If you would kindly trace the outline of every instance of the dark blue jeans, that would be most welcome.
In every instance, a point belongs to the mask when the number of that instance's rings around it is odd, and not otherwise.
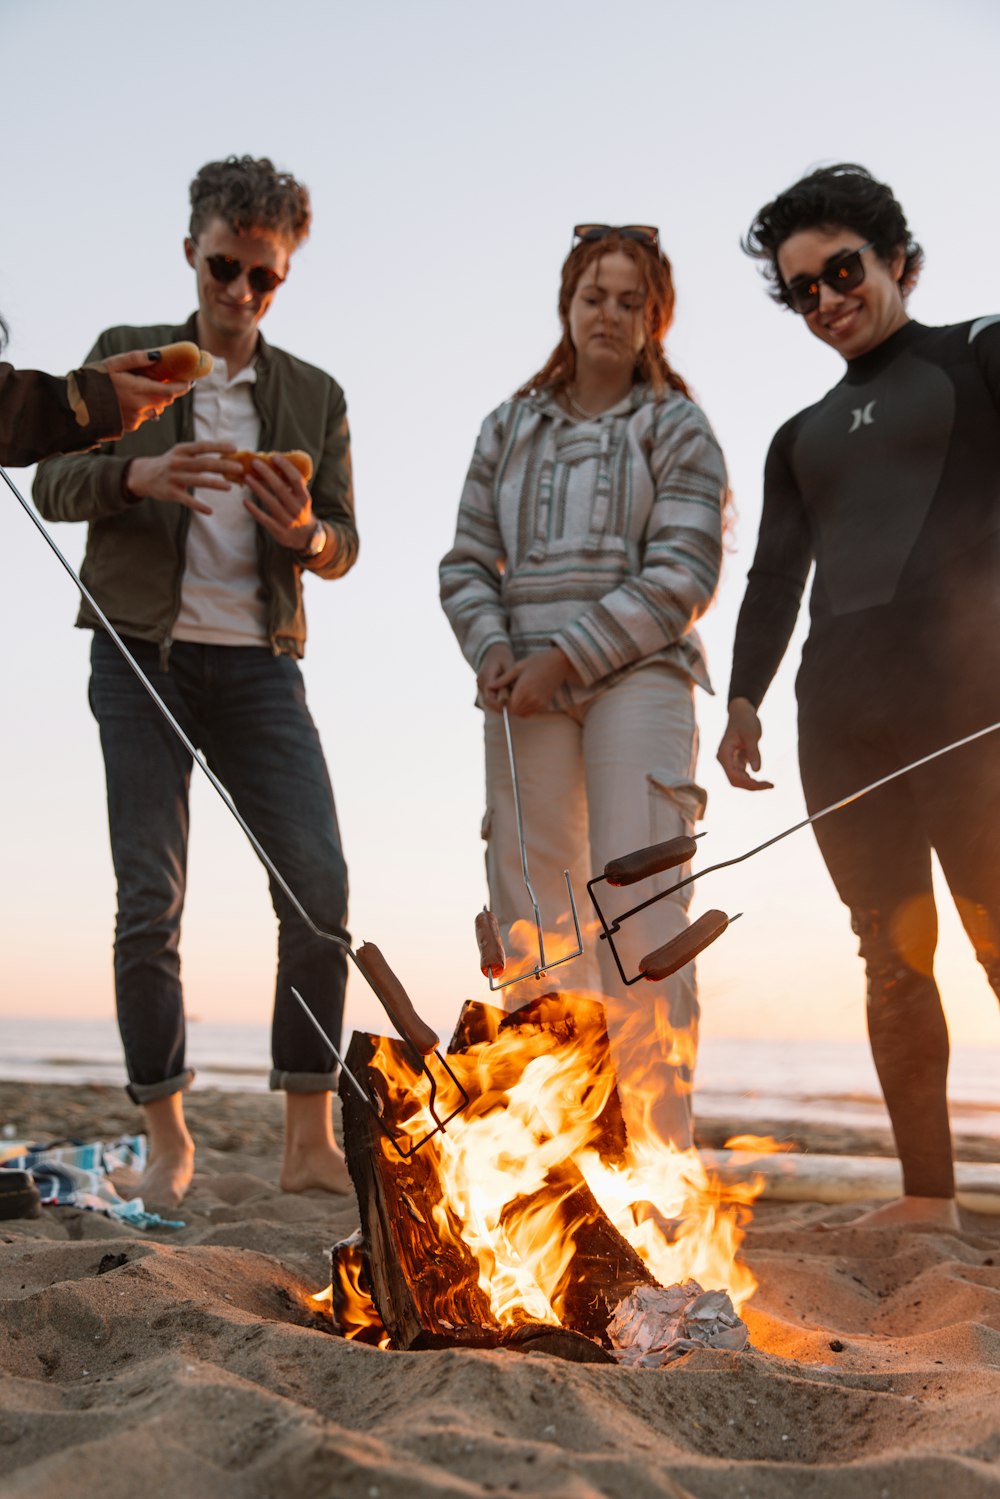
[[[185,1067],[185,1027],[180,979],[179,940],[186,881],[191,757],[105,632],[96,630],[91,655],[90,705],[99,725],[107,778],[110,838],[118,891],[115,955],[117,1011],[133,1101],[146,1103],[185,1089],[194,1075]],[[126,643],[168,707],[225,786],[260,843],[317,925],[346,937],[347,879],[332,790],[318,735],[307,706],[302,675],[295,661],[263,647],[228,647],[176,642],[163,671],[157,645],[130,638]],[[272,1028],[272,1087],[298,1092],[324,1091],[335,1086],[335,1060],[290,993],[293,986],[303,995],[326,1031],[339,1046],[346,977],[346,957],[339,945],[314,936],[272,879],[271,898],[279,923],[277,983]]]

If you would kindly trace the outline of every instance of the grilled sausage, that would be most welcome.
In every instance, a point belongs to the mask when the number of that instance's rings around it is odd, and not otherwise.
[[[610,885],[617,887],[630,885],[647,876],[680,866],[693,858],[697,848],[697,841],[692,836],[679,836],[666,841],[634,852],[611,861],[605,866],[604,877]]]
[[[505,966],[505,955],[497,919],[493,913],[485,908],[475,917],[475,929],[479,950],[481,970],[484,976],[498,977],[503,973]]]
[[[674,973],[691,961],[727,929],[730,919],[723,911],[709,909],[685,930],[659,948],[643,957],[639,963],[639,971],[648,981],[660,980]]]
[[[439,1037],[416,1013],[407,993],[377,946],[364,942],[355,955],[356,962],[400,1034],[423,1056],[436,1050],[439,1044]]]

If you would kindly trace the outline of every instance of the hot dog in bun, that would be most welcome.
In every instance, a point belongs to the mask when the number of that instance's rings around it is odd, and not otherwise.
[[[297,469],[306,483],[311,480],[313,471],[312,459],[305,451],[293,450],[281,452],[257,452],[246,450],[240,450],[230,455],[226,454],[227,460],[239,463],[242,467],[245,474],[249,472],[254,461],[258,460],[273,465],[274,457],[283,457]]]

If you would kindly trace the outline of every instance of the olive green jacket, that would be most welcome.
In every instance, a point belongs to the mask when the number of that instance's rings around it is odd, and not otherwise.
[[[121,633],[158,643],[165,657],[179,609],[190,511],[186,506],[127,496],[122,480],[131,458],[159,455],[177,443],[194,440],[193,398],[189,393],[166,410],[160,419],[86,454],[50,458],[39,466],[32,492],[40,513],[50,521],[88,521],[87,545],[80,576],[110,621]],[[257,380],[251,388],[261,424],[261,450],[305,450],[313,460],[314,472],[309,485],[314,513],[331,527],[336,545],[327,564],[309,569],[326,579],[343,576],[355,562],[359,543],[354,520],[349,438],[344,393],[327,373],[267,344],[261,336],[256,357]],[[299,560],[258,527],[259,570],[267,598],[268,631],[274,653],[302,657],[306,635]],[[194,316],[184,326],[118,327],[103,332],[88,357],[88,362],[121,351],[197,339]],[[84,598],[76,623],[82,627],[98,627],[101,621]]]

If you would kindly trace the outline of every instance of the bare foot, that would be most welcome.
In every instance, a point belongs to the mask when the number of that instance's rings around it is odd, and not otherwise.
[[[142,1105],[149,1142],[149,1165],[140,1180],[135,1195],[141,1196],[146,1208],[175,1210],[183,1200],[193,1177],[195,1150],[194,1143],[187,1129],[183,1109],[183,1094],[178,1092]]]
[[[313,1189],[319,1189],[342,1195],[351,1193],[353,1189],[343,1154],[337,1145],[293,1152],[286,1146],[279,1182],[282,1191],[292,1193]]]
[[[327,1092],[300,1094],[289,1092],[286,1096],[286,1117],[283,1161],[279,1181],[281,1189],[286,1192],[301,1192],[315,1188],[342,1195],[348,1194],[353,1190],[344,1157],[334,1138],[332,1125],[331,1094]]]
[[[961,1227],[957,1206],[954,1198],[927,1197],[910,1195],[904,1195],[850,1221],[849,1227],[889,1227],[900,1224],[930,1223],[954,1229]]]
[[[144,1206],[149,1210],[164,1208],[171,1210],[176,1209],[184,1199],[193,1177],[195,1152],[193,1142],[188,1147],[157,1154],[141,1177],[135,1195],[142,1198]]]

